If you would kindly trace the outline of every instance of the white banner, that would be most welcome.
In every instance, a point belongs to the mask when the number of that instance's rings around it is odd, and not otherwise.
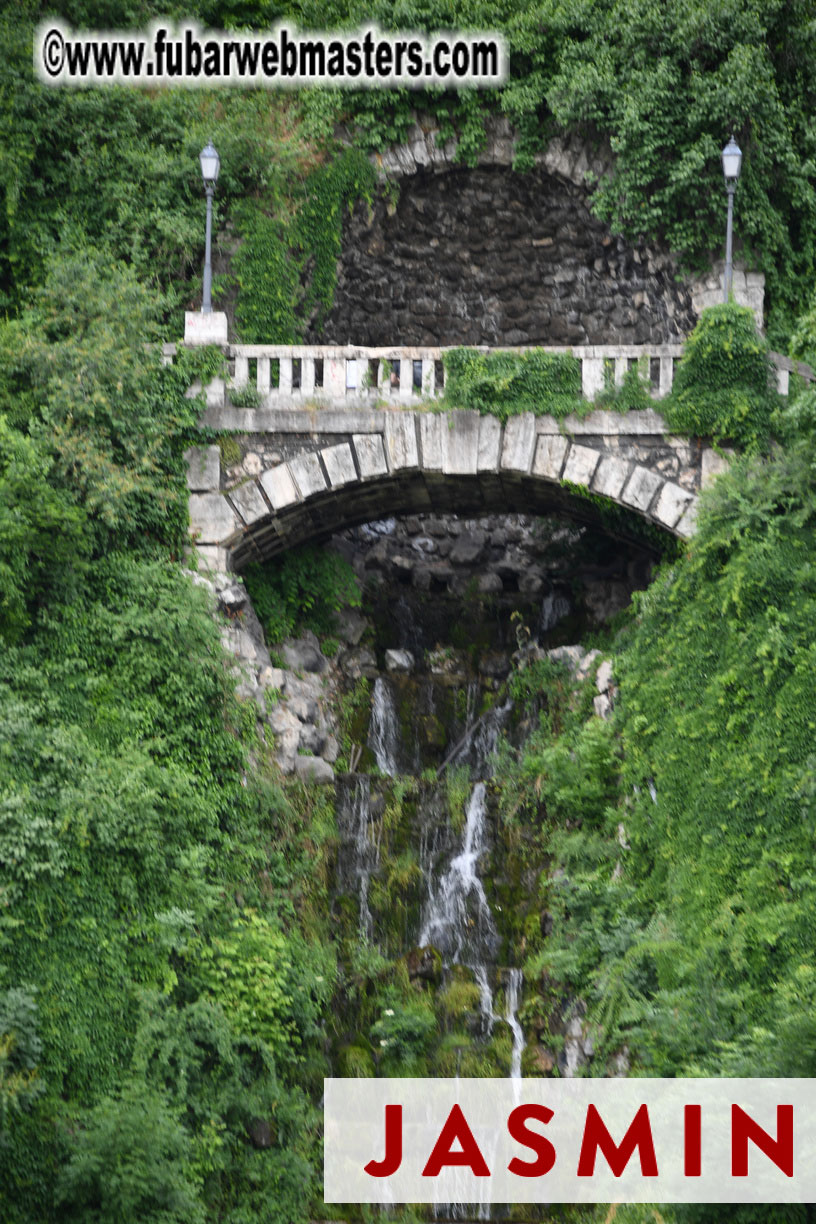
[[[816,1202],[816,1080],[799,1079],[584,1079],[566,1080],[326,1079],[325,1084],[324,1202],[329,1203],[543,1203],[672,1202],[741,1203]]]

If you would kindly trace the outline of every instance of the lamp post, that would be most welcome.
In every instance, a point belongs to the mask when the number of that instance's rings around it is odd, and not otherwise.
[[[733,274],[732,255],[733,209],[734,195],[741,168],[742,154],[732,135],[728,143],[722,151],[722,164],[728,199],[726,246],[726,258],[724,276],[724,303],[728,303],[731,292]]]
[[[214,192],[220,169],[220,158],[211,140],[200,154],[201,171],[206,193],[206,222],[205,255],[203,279],[202,313],[208,314],[212,313],[211,289],[212,285],[211,251],[212,203]]]

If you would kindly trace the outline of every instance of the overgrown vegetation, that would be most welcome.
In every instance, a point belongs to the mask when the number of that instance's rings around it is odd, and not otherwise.
[[[244,577],[254,607],[263,625],[269,644],[276,644],[291,635],[296,628],[309,629],[318,634],[330,634],[334,627],[334,613],[345,607],[360,606],[360,592],[353,570],[338,554],[315,547],[306,546],[286,553],[281,557],[265,564],[253,563],[245,568]]]
[[[419,108],[459,135],[462,160],[477,159],[488,115],[506,114],[520,131],[519,168],[557,131],[612,147],[617,172],[597,184],[594,209],[632,237],[661,238],[693,263],[718,247],[723,213],[718,150],[732,129],[746,154],[737,200],[739,235],[768,275],[771,340],[812,359],[816,346],[812,290],[816,220],[812,150],[816,32],[805,0],[703,4],[488,4],[227,3],[111,5],[65,0],[51,9],[79,27],[140,26],[167,12],[217,26],[266,26],[281,14],[317,28],[374,20],[387,28],[499,27],[510,40],[512,76],[503,90],[481,95],[48,90],[31,75],[31,33],[43,6],[25,0],[0,16],[0,306],[0,1215],[11,1224],[303,1221],[319,1210],[320,1098],[324,1073],[506,1074],[511,1044],[501,1024],[489,1043],[477,1037],[478,990],[460,966],[442,982],[438,954],[414,977],[407,964],[424,882],[408,833],[429,793],[420,782],[383,784],[382,872],[371,882],[371,908],[383,916],[382,949],[360,942],[357,906],[327,896],[336,817],[328,797],[281,784],[254,717],[236,702],[207,599],[180,570],[186,534],[184,459],[199,408],[183,394],[218,358],[187,354],[163,368],[155,342],[179,335],[182,308],[197,301],[204,228],[197,152],[212,137],[222,156],[214,229],[227,246],[243,242],[215,297],[232,295],[245,340],[294,340],[330,306],[343,208],[373,190],[372,170],[361,152],[403,138]],[[768,388],[767,357],[742,311],[726,306],[710,313],[691,344],[667,409],[673,427],[762,451],[771,432],[783,445],[740,460],[709,497],[696,542],[661,571],[615,650],[620,692],[614,723],[590,717],[590,692],[573,705],[564,671],[541,665],[513,681],[535,730],[522,752],[502,762],[502,939],[525,953],[527,1073],[550,1073],[565,1005],[585,1001],[602,1072],[625,1046],[638,1073],[814,1075],[813,854],[814,393],[783,409]],[[567,357],[459,354],[448,357],[448,394],[459,407],[563,415],[579,406],[578,365]],[[356,599],[349,575],[315,550],[246,578],[273,641],[304,625],[328,632],[331,608]],[[363,742],[367,680],[346,698],[343,752]],[[437,819],[461,825],[465,783],[451,771]],[[645,387],[632,372],[613,406],[642,407]],[[333,134],[337,121],[355,125],[358,148],[340,152]],[[646,1219],[634,1206],[615,1218]]]
[[[471,349],[458,348],[445,352],[445,403],[453,408],[472,409],[497,416],[503,421],[518,413],[550,414],[560,419],[574,412],[588,411],[590,406],[581,397],[580,363],[570,355],[550,354],[537,350],[520,353],[500,351],[485,354]]]
[[[529,978],[564,983],[575,998],[585,999],[600,1051],[592,1072],[603,1074],[610,1058],[626,1045],[644,1075],[812,1075],[812,1041],[809,1026],[812,988],[808,930],[814,907],[812,872],[813,727],[816,713],[808,677],[812,662],[814,511],[812,433],[792,423],[787,449],[764,459],[742,459],[706,498],[699,534],[687,556],[665,567],[637,601],[635,618],[614,660],[620,691],[614,723],[602,723],[568,703],[527,742],[521,765],[508,764],[502,793],[508,821],[529,820],[552,864],[540,901],[554,916],[552,935],[538,945],[526,967]]]
[[[730,441],[749,451],[767,445],[774,415],[779,405],[779,397],[774,387],[775,373],[771,364],[766,341],[758,334],[752,310],[732,303],[707,309],[687,342],[669,397],[660,407],[670,428],[675,432],[710,438],[715,442]]]
[[[297,1220],[305,1214],[316,1149],[311,1085],[323,1075],[318,1032],[335,971],[327,944],[316,937],[325,913],[317,865],[328,830],[318,817],[304,825],[280,790],[272,766],[234,700],[209,603],[178,567],[187,519],[183,456],[199,407],[183,395],[195,373],[207,374],[206,354],[165,369],[145,340],[161,304],[124,268],[87,251],[55,255],[47,281],[19,318],[0,327],[4,363],[0,383],[0,562],[3,578],[0,667],[0,1044],[3,1054],[0,1172],[4,1220],[197,1220],[211,1217]],[[263,996],[262,1023],[255,1024],[253,990]],[[253,1141],[258,1126],[270,1128],[270,1142]],[[250,751],[256,768],[245,786]]]

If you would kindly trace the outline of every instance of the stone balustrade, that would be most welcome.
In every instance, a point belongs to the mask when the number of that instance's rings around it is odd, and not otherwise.
[[[235,371],[224,387],[225,396],[248,387],[255,387],[265,408],[294,407],[299,403],[361,404],[382,401],[395,407],[438,398],[444,391],[444,347],[393,347],[370,348],[350,345],[263,345],[233,344],[228,347]],[[628,369],[638,366],[649,379],[655,400],[665,397],[672,387],[676,362],[682,357],[683,346],[679,344],[634,346],[630,345],[562,346],[539,347],[537,351],[574,356],[580,364],[583,397],[593,401],[609,383],[621,384]],[[772,354],[780,394],[788,394],[790,373],[795,371],[810,380],[814,374],[807,366],[778,354]],[[522,348],[500,350],[520,353],[531,350]],[[500,351],[481,347],[476,352]]]
[[[394,347],[253,345],[235,344],[228,349],[234,362],[234,375],[225,390],[254,386],[267,406],[290,400],[364,401],[384,400],[393,405],[441,396],[444,386],[443,354],[450,350],[440,347]],[[620,385],[628,368],[639,364],[651,381],[655,398],[661,398],[671,390],[675,363],[682,355],[682,345],[636,346],[608,345],[600,346],[540,346],[537,351],[574,356],[580,363],[583,395],[593,400],[610,380]],[[525,352],[526,348],[513,348],[500,351]],[[474,348],[474,352],[489,352],[488,347]]]

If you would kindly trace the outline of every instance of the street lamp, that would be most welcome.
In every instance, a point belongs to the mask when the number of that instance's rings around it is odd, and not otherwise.
[[[724,277],[724,301],[727,305],[731,292],[733,271],[732,260],[733,203],[736,186],[741,171],[742,153],[732,136],[722,152],[722,164],[728,198],[727,229],[726,240],[726,259]]]
[[[203,280],[202,313],[212,313],[211,289],[212,283],[211,252],[212,205],[214,192],[220,169],[220,158],[211,140],[200,154],[201,171],[207,199],[206,214],[205,258]]]

